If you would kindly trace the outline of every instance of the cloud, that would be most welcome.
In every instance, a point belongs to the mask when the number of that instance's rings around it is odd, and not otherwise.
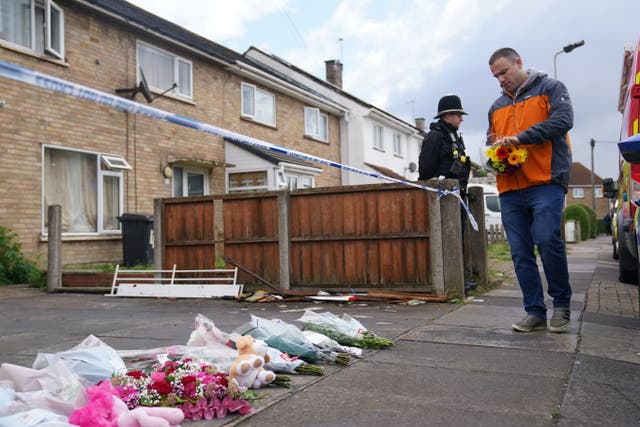
[[[389,108],[394,98],[410,96],[416,89],[428,84],[431,79],[460,60],[460,51],[458,47],[474,37],[493,15],[504,8],[505,1],[497,1],[490,4],[478,1],[452,0],[447,2],[433,1],[412,1],[407,4],[403,2],[402,7],[390,7],[382,13],[376,13],[373,1],[342,0],[330,19],[320,27],[305,34],[308,49],[297,49],[286,52],[290,61],[321,77],[324,73],[321,67],[324,60],[338,58],[338,39],[343,38],[345,54],[343,83],[346,90],[381,108]]]
[[[133,4],[184,27],[211,40],[221,43],[239,38],[245,35],[248,25],[259,20],[268,15],[285,10],[289,0],[244,0],[240,1],[214,0],[167,1],[151,0],[128,0]]]

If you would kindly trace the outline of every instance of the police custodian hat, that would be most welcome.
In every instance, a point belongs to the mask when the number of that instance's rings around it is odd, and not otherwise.
[[[446,95],[441,98],[438,103],[438,112],[434,119],[438,118],[445,114],[452,113],[458,113],[466,115],[467,113],[463,110],[460,98],[455,95]]]

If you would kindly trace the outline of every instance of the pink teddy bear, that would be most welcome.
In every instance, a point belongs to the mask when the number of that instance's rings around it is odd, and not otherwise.
[[[69,423],[82,427],[179,427],[184,418],[183,412],[179,408],[151,407],[138,407],[132,410],[128,409],[125,403],[113,394],[113,388],[108,381],[104,381],[87,389],[88,402],[86,406],[75,410],[69,417]]]

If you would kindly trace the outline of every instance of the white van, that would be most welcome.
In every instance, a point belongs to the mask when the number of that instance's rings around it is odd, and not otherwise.
[[[501,213],[499,195],[497,187],[484,184],[468,183],[468,187],[479,187],[483,189],[484,193],[485,226],[487,231],[489,230],[491,225],[502,227]]]

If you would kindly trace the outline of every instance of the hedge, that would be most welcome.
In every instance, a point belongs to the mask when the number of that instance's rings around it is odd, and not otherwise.
[[[581,204],[566,206],[564,213],[565,221],[570,220],[576,220],[580,225],[580,240],[583,241],[593,236],[594,238],[597,231],[596,225],[595,214],[592,209],[587,206]],[[593,212],[593,215],[590,213]]]

